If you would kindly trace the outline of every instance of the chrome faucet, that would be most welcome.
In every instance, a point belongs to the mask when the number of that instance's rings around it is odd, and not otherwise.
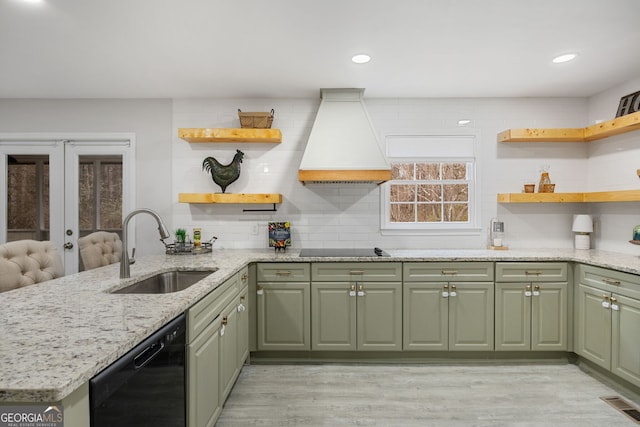
[[[128,251],[128,223],[132,217],[139,213],[147,213],[154,217],[158,224],[158,231],[160,235],[160,240],[162,241],[170,236],[166,226],[158,213],[150,209],[144,208],[140,208],[129,213],[124,219],[122,227],[122,242],[123,248],[120,263],[120,279],[130,278],[130,261]]]

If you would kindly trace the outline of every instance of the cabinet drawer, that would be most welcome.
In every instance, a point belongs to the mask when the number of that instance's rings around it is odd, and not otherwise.
[[[343,281],[402,281],[402,264],[398,262],[351,262],[341,263],[331,262],[329,263],[311,263],[311,273],[312,281],[316,282]]]
[[[404,282],[442,282],[475,281],[490,282],[494,280],[494,266],[492,262],[406,262],[403,267]]]
[[[528,262],[524,263],[518,262],[496,262],[496,282],[550,282],[548,281],[562,282],[567,280],[567,263],[545,262]]]
[[[239,282],[239,274],[234,275],[191,307],[187,313],[187,342],[192,342],[198,335],[204,331],[207,327],[222,311],[233,299],[240,289]]]
[[[310,268],[309,263],[259,263],[257,266],[257,282],[302,282],[310,280]]]
[[[592,266],[582,264],[578,266],[578,275],[580,283],[601,289],[640,299],[640,276],[628,273]]]

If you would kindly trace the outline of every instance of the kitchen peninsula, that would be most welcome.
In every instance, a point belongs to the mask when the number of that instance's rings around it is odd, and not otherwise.
[[[586,265],[640,276],[640,259],[636,256],[594,250],[584,251],[543,249],[497,251],[485,250],[386,250],[391,257],[377,258],[328,258],[300,257],[297,249],[279,253],[265,249],[214,250],[212,254],[193,256],[173,256],[159,255],[140,258],[131,268],[132,279],[119,280],[117,264],[68,276],[55,280],[0,294],[0,404],[39,402],[61,402],[95,375],[170,320],[184,312],[249,263],[381,262],[409,263],[414,262],[517,262],[522,263],[565,262],[572,266]],[[131,294],[115,294],[109,293],[160,271],[176,270],[203,270],[218,268],[216,272],[187,289],[179,292],[159,295]],[[578,275],[569,284],[571,300],[578,285]],[[250,277],[249,308],[256,294],[251,295],[251,282],[255,293],[255,277]]]

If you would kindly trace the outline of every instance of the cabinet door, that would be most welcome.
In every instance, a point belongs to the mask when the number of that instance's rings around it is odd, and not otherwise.
[[[238,315],[237,306],[239,302],[239,297],[222,313],[222,325],[220,329],[220,405],[223,405],[231,390],[239,373],[238,358]]]
[[[257,308],[258,350],[278,350],[285,351],[310,350],[310,286],[308,282],[299,283],[291,282],[266,282],[257,284]]]
[[[219,318],[212,323],[187,346],[188,373],[187,378],[187,423],[189,427],[208,427],[214,425],[222,409],[219,396],[219,372],[220,350],[220,337],[219,332],[222,320]]]
[[[445,284],[429,283],[405,283],[403,289],[403,350],[412,350],[429,351],[438,350],[448,350],[448,298],[443,294]],[[446,291],[448,292],[448,285]]]
[[[531,349],[531,297],[529,292],[531,291],[531,285],[520,283],[496,283],[495,288],[495,351],[527,351]]]
[[[564,283],[533,283],[533,295],[531,298],[532,312],[531,329],[531,349],[535,351],[566,351],[568,347],[567,332],[568,334],[567,317],[567,289],[568,285],[565,281]]]
[[[400,351],[402,347],[402,283],[391,283],[366,282],[358,283],[357,310],[357,350],[386,351]]]
[[[614,294],[616,307],[612,305],[612,319],[613,323],[612,338],[612,354],[611,369],[613,373],[640,387],[640,301],[638,300]]]
[[[312,305],[311,309],[312,317],[311,326],[312,350],[356,350],[356,295],[355,284],[347,282],[327,283],[311,283],[312,293],[311,297]]]
[[[579,284],[577,295],[578,295],[577,307],[578,311],[578,340],[577,353],[598,365],[607,369],[611,369],[611,310],[602,306],[603,297],[609,297],[610,294],[601,290],[581,284]]]
[[[450,292],[455,291],[456,295],[449,297],[449,350],[456,351],[489,351],[494,349],[494,283],[469,283],[450,283]]]
[[[240,370],[248,358],[249,354],[249,312],[248,291],[248,287],[245,286],[241,291],[239,295],[239,302],[237,307],[238,315],[238,325],[237,338],[238,348],[237,352],[238,356],[238,366]]]

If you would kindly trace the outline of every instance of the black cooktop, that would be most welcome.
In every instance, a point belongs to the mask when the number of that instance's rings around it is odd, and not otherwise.
[[[387,257],[391,256],[380,248],[310,248],[308,249],[302,249],[299,255],[301,257]]]

